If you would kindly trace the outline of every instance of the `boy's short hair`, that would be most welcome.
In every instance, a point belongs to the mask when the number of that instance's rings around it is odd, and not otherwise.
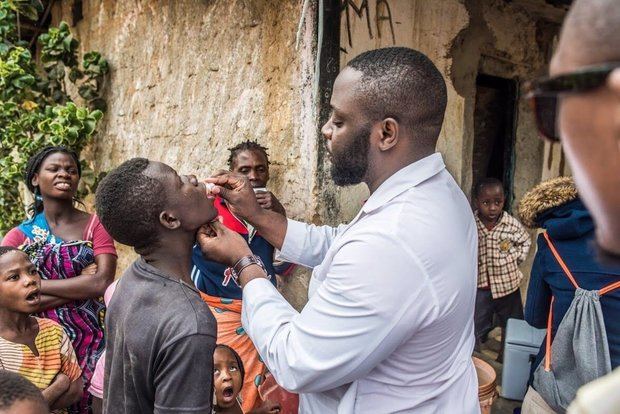
[[[103,226],[116,241],[133,247],[138,252],[142,252],[158,243],[158,231],[159,214],[165,208],[166,198],[164,186],[160,181],[144,174],[149,165],[149,160],[144,158],[133,158],[123,163],[106,175],[99,185],[96,192],[96,211]]]
[[[242,386],[243,386],[245,375],[245,371],[243,363],[240,356],[239,355],[234,349],[227,345],[223,344],[216,344],[215,350],[214,351],[220,348],[228,350],[235,358],[241,374],[241,382]]]
[[[499,179],[491,177],[487,177],[482,179],[478,181],[474,188],[474,198],[478,198],[485,187],[489,187],[498,186],[504,191],[503,183]]]
[[[230,169],[232,169],[232,167],[238,154],[244,151],[253,151],[264,155],[268,165],[270,164],[269,159],[268,152],[268,148],[261,145],[254,141],[247,140],[229,149],[230,154],[227,162]]]
[[[0,410],[5,410],[10,408],[16,401],[29,400],[39,401],[44,406],[48,406],[47,405],[40,390],[35,385],[25,378],[18,374],[10,371],[0,370]]]

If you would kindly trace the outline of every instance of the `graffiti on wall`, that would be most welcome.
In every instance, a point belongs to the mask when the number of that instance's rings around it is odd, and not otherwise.
[[[349,47],[353,46],[351,31],[351,19],[356,17],[360,19],[365,18],[368,34],[370,39],[374,38],[371,20],[370,9],[370,4],[369,0],[362,0],[358,7],[356,0],[342,0],[341,12],[344,13]],[[384,23],[389,28],[389,32],[393,44],[395,44],[395,37],[394,24],[390,5],[388,0],[375,0],[375,24],[377,37],[381,39],[385,34],[383,27]]]

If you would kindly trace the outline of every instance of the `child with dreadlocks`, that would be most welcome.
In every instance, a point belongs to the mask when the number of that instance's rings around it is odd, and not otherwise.
[[[40,283],[41,279],[37,270],[25,253],[15,248],[3,246],[0,250],[0,369],[18,373],[42,390],[43,396],[54,413],[67,413],[66,407],[79,401],[82,396],[83,383],[81,377],[81,372],[74,350],[68,337],[60,325],[49,319],[30,316],[38,307],[41,301]]]
[[[259,394],[259,387],[265,378],[266,369],[249,337],[245,333],[241,324],[242,290],[231,278],[230,269],[223,264],[208,260],[202,253],[200,247],[196,245],[193,251],[192,279],[212,311],[218,322],[218,342],[231,347],[240,355],[247,373],[240,396],[241,406],[246,413],[254,409],[261,409],[263,402]],[[285,209],[275,196],[266,189],[269,178],[269,161],[266,147],[252,141],[244,141],[230,149],[228,164],[231,171],[247,176],[261,207],[286,215]],[[215,198],[215,205],[224,225],[243,236],[253,253],[261,258],[270,276],[272,284],[277,285],[276,274],[287,275],[292,271],[292,265],[286,263],[274,264],[274,247],[270,244],[248,223],[232,214],[223,198]]]
[[[1,245],[21,248],[28,254],[42,276],[40,291],[42,297],[33,311],[42,317],[49,318],[63,326],[69,335],[81,368],[85,387],[82,400],[72,408],[72,412],[85,414],[89,413],[91,398],[87,390],[97,361],[104,349],[103,315],[105,307],[101,299],[106,289],[114,279],[117,259],[114,243],[95,215],[84,212],[76,207],[76,196],[81,175],[81,165],[76,153],[66,147],[51,147],[45,148],[29,159],[25,173],[26,185],[33,194],[35,199],[28,218],[17,227],[8,232]]]

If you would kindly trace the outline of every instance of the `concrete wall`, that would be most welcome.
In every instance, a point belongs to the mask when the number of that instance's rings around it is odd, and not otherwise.
[[[111,73],[105,94],[109,107],[91,154],[96,170],[108,170],[131,157],[140,156],[168,163],[182,173],[194,173],[203,178],[226,165],[228,148],[243,140],[252,139],[268,147],[272,165],[270,186],[294,218],[311,219],[316,201],[315,177],[317,145],[312,92],[312,79],[314,67],[314,9],[309,10],[307,22],[302,28],[300,50],[294,49],[302,2],[295,0],[280,1],[258,0],[167,1],[141,0],[124,1],[97,0],[82,2],[83,19],[73,22],[73,1],[56,2],[53,21],[66,20],[82,43],[82,50],[98,50],[110,61]],[[288,297],[297,308],[305,302],[307,273],[300,273],[285,288]],[[130,249],[120,247],[119,275],[134,257]]]

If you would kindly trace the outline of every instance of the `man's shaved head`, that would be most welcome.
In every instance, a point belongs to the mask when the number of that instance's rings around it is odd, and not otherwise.
[[[575,0],[565,20],[559,44],[556,59],[562,61],[563,66],[579,67],[608,62],[620,61],[620,3],[616,0]]]
[[[447,102],[447,89],[442,75],[430,59],[419,51],[402,47],[389,47],[365,52],[352,59],[346,66],[363,73],[361,79],[357,86],[357,92],[363,107],[370,119],[374,121],[389,117],[393,117],[416,135],[416,145],[428,147],[434,150],[442,125]]]

